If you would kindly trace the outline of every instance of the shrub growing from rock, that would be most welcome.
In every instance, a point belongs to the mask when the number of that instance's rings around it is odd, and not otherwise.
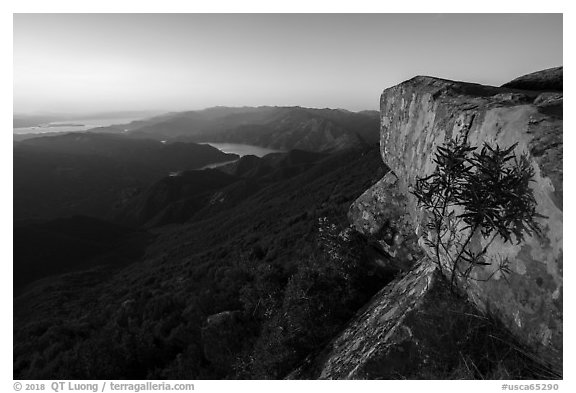
[[[429,218],[426,226],[425,243],[433,251],[435,262],[441,266],[445,260],[449,270],[451,286],[453,290],[459,277],[468,280],[473,269],[491,265],[485,257],[489,247],[498,236],[506,242],[521,242],[525,235],[538,235],[542,232],[536,219],[543,216],[536,212],[536,202],[530,185],[535,173],[526,155],[516,156],[514,152],[517,144],[504,148],[486,143],[480,148],[470,145],[466,138],[455,138],[438,147],[434,159],[436,167],[432,174],[418,179],[412,192],[417,198],[418,205],[426,210]],[[503,257],[491,274],[480,280],[489,280],[496,272],[500,272],[505,276],[510,273],[507,260]],[[476,234],[486,240],[483,247],[471,247],[471,242]]]

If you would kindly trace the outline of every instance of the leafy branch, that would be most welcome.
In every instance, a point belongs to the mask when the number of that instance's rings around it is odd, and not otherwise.
[[[433,160],[436,166],[432,174],[422,178],[417,178],[413,191],[419,206],[424,208],[429,214],[429,219],[426,225],[427,233],[424,237],[425,244],[433,250],[436,263],[441,266],[442,256],[448,261],[451,285],[454,289],[458,277],[469,278],[474,268],[490,266],[485,257],[489,247],[498,236],[506,242],[523,242],[525,234],[541,236],[541,229],[536,219],[544,216],[536,213],[536,202],[530,185],[535,173],[525,153],[518,157],[513,153],[518,144],[503,149],[498,144],[494,147],[485,142],[481,149],[469,144],[466,138],[455,138],[438,147]],[[470,244],[476,233],[489,240],[480,251],[472,251]],[[500,263],[498,267],[486,280],[491,278],[497,270],[509,274],[509,265]]]

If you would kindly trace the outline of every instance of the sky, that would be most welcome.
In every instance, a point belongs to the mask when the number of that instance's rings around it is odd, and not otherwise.
[[[14,14],[14,71],[13,100],[15,113],[91,113],[111,111],[163,111],[194,110],[218,105],[229,106],[291,105],[338,108],[353,110],[378,109],[380,93],[385,89],[417,75],[424,75],[494,85],[500,85],[520,75],[562,64],[562,14]]]

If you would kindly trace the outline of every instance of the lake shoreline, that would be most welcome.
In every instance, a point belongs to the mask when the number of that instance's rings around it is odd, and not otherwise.
[[[281,150],[246,144],[230,143],[197,142],[200,144],[203,144],[212,146],[225,153],[231,153],[239,155],[241,157],[248,155],[253,155],[260,158],[268,154],[275,153],[285,153],[285,151]]]

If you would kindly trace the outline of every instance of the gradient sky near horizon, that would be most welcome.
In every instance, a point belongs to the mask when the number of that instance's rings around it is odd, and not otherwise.
[[[562,65],[562,14],[177,14],[14,14],[14,112],[19,113],[79,113],[134,110],[193,110],[217,105],[234,106],[283,105],[341,108],[352,110],[377,109],[380,91],[418,74],[493,85],[500,85],[522,74]]]

